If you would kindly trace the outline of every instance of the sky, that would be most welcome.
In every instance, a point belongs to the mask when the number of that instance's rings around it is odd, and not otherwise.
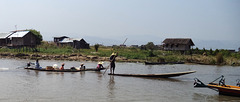
[[[219,49],[238,49],[240,46],[240,0],[0,0],[0,32],[9,32],[14,30],[33,29],[40,31],[43,36],[43,40],[48,41],[52,41],[53,37],[66,35],[67,36],[75,38],[84,38],[91,46],[97,43],[107,45],[121,45],[127,37],[126,45],[137,45],[146,44],[149,42],[154,42],[154,44],[162,44],[162,41],[166,38],[191,38],[195,44],[195,47],[210,49],[208,48]]]

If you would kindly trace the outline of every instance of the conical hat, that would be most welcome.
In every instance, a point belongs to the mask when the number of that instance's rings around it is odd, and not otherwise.
[[[116,55],[116,53],[114,52],[110,55]]]
[[[98,64],[103,64],[105,62],[98,62]]]

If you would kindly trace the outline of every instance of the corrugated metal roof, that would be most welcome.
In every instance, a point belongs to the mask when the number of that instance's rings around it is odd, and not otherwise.
[[[4,39],[11,35],[13,33],[0,33],[0,39]]]
[[[16,37],[22,37],[26,35],[26,34],[30,32],[28,31],[16,31],[18,32],[14,32],[10,37],[9,35],[9,38]]]
[[[59,42],[63,43],[67,43],[72,42],[74,41],[70,39],[72,38],[65,38],[61,41]]]
[[[58,37],[53,37],[56,38],[70,38],[66,36],[60,36]]]
[[[59,42],[62,43],[66,43],[73,42],[75,40],[79,41],[83,39],[81,38],[65,38],[61,41]]]

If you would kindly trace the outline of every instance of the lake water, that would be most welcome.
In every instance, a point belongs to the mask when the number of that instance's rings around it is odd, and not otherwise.
[[[115,73],[123,73],[150,74],[187,71],[192,70],[196,70],[196,73],[170,78],[140,78],[132,77],[110,76],[106,74],[102,75],[104,71],[98,72],[79,72],[75,73],[47,72],[41,72],[24,69],[20,66],[24,66],[28,61],[35,62],[32,60],[1,59],[0,60],[0,102],[80,102],[130,102],[128,101],[142,102],[216,102],[222,101],[229,102],[233,102],[240,101],[240,97],[235,97],[219,95],[216,91],[206,88],[194,88],[193,85],[195,76],[205,83],[210,82],[224,74],[226,81],[226,83],[232,85],[236,85],[236,80],[240,78],[240,67],[224,66],[193,65],[180,64],[178,65],[145,65],[142,63],[116,63],[116,69]],[[49,65],[65,63],[65,68],[69,68],[73,66],[78,66],[82,63],[84,63],[86,67],[96,67],[97,62],[88,62],[66,61],[40,60],[40,65],[44,67]],[[109,63],[105,61],[104,66],[107,66]]]

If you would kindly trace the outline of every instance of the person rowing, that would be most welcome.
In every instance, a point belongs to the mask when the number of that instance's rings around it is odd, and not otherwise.
[[[115,68],[116,67],[115,64],[115,60],[118,55],[118,53],[117,52],[113,52],[110,57],[110,73],[113,74],[114,74]]]

